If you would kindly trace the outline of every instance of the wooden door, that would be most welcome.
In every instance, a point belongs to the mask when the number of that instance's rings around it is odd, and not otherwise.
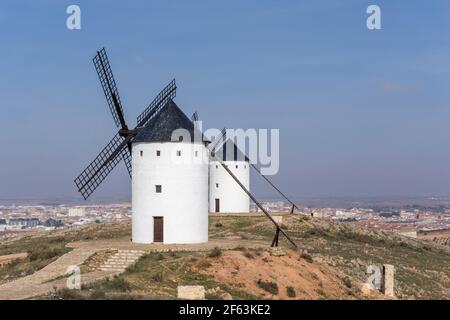
[[[153,217],[154,219],[154,242],[163,242],[163,217]]]
[[[215,202],[215,212],[220,212],[220,199],[217,199],[216,197]]]

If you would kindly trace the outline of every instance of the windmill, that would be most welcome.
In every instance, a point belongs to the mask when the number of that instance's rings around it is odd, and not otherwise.
[[[126,123],[120,98],[105,49],[99,50],[93,60],[104,93],[118,131],[102,151],[75,180],[78,190],[86,200],[91,195],[120,161],[124,161],[132,182],[132,241],[136,243],[199,243],[208,242],[208,159],[206,146],[208,142],[185,139],[183,133],[195,138],[195,128],[192,122],[175,103],[176,83],[173,79],[137,118],[137,125],[131,130]],[[197,159],[206,159],[206,162],[198,162]],[[174,158],[182,160],[178,163]]]
[[[244,192],[266,216],[275,226],[275,234],[271,244],[272,248],[278,246],[280,232],[295,248],[299,247],[288,234],[263,206],[249,190],[248,183],[248,179],[244,179],[247,181],[242,181],[242,175],[238,175],[234,168],[230,168],[230,163],[226,161],[226,158],[232,156],[235,160],[240,158],[250,165],[258,173],[279,193],[292,205],[291,209],[291,213],[293,213],[295,208],[299,208],[290,199],[265,176],[261,172],[250,160],[248,157],[239,150],[232,140],[226,138],[226,128],[223,128],[219,135],[216,137],[208,147],[212,163],[218,163],[225,171]],[[192,117],[192,121],[198,121],[198,115],[196,112],[195,117]],[[233,151],[231,155],[228,149],[230,146]]]
[[[137,117],[137,126],[133,129],[129,129],[126,123],[122,105],[117,87],[107,55],[105,47],[96,53],[96,55],[93,60],[102,88],[115,123],[119,130],[99,154],[74,181],[79,191],[86,200],[97,188],[104,180],[119,162],[123,159],[131,179],[132,175],[132,167],[131,163],[132,141],[138,133],[155,115],[159,113],[169,100],[175,98],[176,94],[176,83],[174,79],[162,90],[144,111]]]
[[[291,200],[265,175],[261,171],[247,156],[240,151],[232,140],[226,138],[226,128],[223,128],[221,132],[217,137],[214,142],[210,147],[212,154],[215,155],[217,150],[222,149],[222,155],[221,159],[226,161],[226,158],[230,158],[230,156],[234,158],[234,160],[243,160],[249,164],[265,181],[291,205],[290,213],[294,213],[295,209],[300,210],[300,208]],[[198,120],[198,114],[197,117]]]
[[[280,232],[296,247],[295,243],[281,227],[262,206],[223,161],[216,157],[214,150],[225,134],[225,129],[214,145],[208,149],[209,142],[202,135],[202,139],[185,140],[183,136],[174,137],[174,132],[181,129],[187,132],[191,138],[195,136],[194,132],[199,130],[196,124],[198,117],[196,111],[190,120],[173,101],[176,94],[176,83],[173,79],[137,118],[137,125],[131,130],[126,123],[120,98],[105,49],[99,50],[93,60],[104,93],[118,131],[100,153],[74,181],[79,191],[86,200],[105,179],[118,163],[123,159],[131,179],[133,170],[132,189],[132,241],[139,243],[151,243],[155,242],[172,243],[199,243],[208,241],[208,169],[210,157],[218,161],[225,170],[275,225],[277,231],[271,246],[277,246]],[[180,165],[173,161],[173,157],[183,159]],[[197,160],[206,159],[206,162]]]

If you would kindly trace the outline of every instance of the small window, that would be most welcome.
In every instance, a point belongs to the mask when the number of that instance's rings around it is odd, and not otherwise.
[[[140,154],[141,158],[143,155],[143,151],[141,149]]]
[[[218,169],[218,165],[216,165],[216,169]]]
[[[179,136],[179,142],[182,142],[183,140],[183,136]]]
[[[236,165],[236,169],[238,169],[238,165]]]
[[[198,157],[198,151],[195,151],[195,157]]]
[[[161,151],[159,150],[156,151],[156,156],[160,157],[159,156],[161,155]]]
[[[156,192],[157,193],[162,193],[162,186],[161,185],[157,185],[155,186]]]
[[[177,156],[181,156],[181,150],[177,150]]]
[[[219,183],[216,183],[216,188],[219,188]]]

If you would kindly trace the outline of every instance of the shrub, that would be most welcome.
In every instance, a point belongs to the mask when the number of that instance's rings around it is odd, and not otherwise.
[[[213,225],[217,228],[223,227],[223,224],[221,222],[217,222]]]
[[[53,248],[46,246],[48,247],[43,247],[38,249],[34,249],[29,251],[29,259],[32,263],[32,261],[41,260],[47,260],[57,256],[61,255],[65,252],[64,248]]]
[[[277,283],[269,281],[264,281],[260,279],[257,282],[258,287],[274,295],[278,294],[278,287]]]
[[[306,252],[301,252],[303,253],[299,256],[308,262],[311,263],[313,262],[313,259],[311,255]]]
[[[172,251],[169,251],[170,258],[171,257],[175,258],[178,257],[176,253],[177,252],[170,250]]]
[[[245,257],[249,259],[253,259],[254,257],[254,255],[249,251],[244,251],[244,253],[243,253]]]
[[[222,254],[222,250],[218,247],[214,247],[216,248],[212,249],[208,256],[212,258],[216,258],[221,256]]]
[[[162,282],[163,280],[163,274],[160,272],[155,273],[152,277],[152,280],[156,282]]]
[[[289,286],[286,288],[287,292],[287,296],[291,298],[292,298],[296,297],[296,293],[294,288],[291,286]]]
[[[124,279],[119,277],[114,277],[110,282],[109,280],[108,285],[111,289],[119,291],[123,291],[123,292],[132,290],[131,289],[131,285]]]
[[[351,288],[352,287],[352,283],[349,277],[344,277],[342,280],[344,284],[347,288]]]
[[[106,298],[106,295],[104,291],[97,289],[90,294],[90,299],[93,300],[102,300]]]
[[[322,288],[317,289],[315,290],[317,293],[318,294],[321,296],[326,298],[326,295]]]
[[[211,263],[205,259],[206,260],[203,260],[198,263],[198,267],[201,269],[206,269],[210,267],[211,267]]]
[[[84,298],[78,290],[73,290],[65,288],[62,289],[57,291],[55,295],[57,299],[58,298],[64,300],[80,300]]]

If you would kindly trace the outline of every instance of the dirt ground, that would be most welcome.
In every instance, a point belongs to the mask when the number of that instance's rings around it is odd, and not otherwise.
[[[238,285],[245,291],[253,295],[273,299],[351,299],[355,293],[346,286],[341,278],[338,277],[335,270],[329,270],[328,267],[309,262],[299,257],[299,255],[293,251],[287,251],[286,255],[281,257],[271,256],[269,252],[265,251],[260,253],[260,255],[250,252],[250,255],[242,251],[226,251],[205,270],[200,271],[212,277],[219,282],[229,284],[234,286]],[[276,283],[278,288],[278,294],[273,295],[258,286],[258,280],[269,282]],[[287,287],[293,287],[295,291],[295,297],[289,297],[287,293]],[[343,296],[342,292],[347,292],[348,296]]]

